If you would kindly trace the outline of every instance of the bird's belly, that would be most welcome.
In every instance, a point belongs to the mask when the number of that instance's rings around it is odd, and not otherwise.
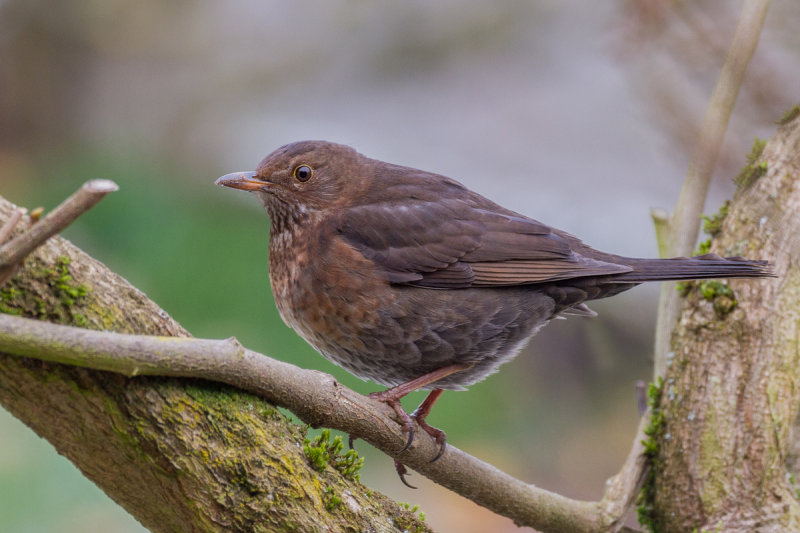
[[[313,290],[295,290],[276,301],[283,320],[325,357],[360,378],[388,386],[400,384],[450,364],[472,364],[471,368],[445,378],[426,388],[462,389],[494,373],[501,364],[513,358],[526,343],[553,315],[553,301],[549,297],[525,288],[501,289],[466,289],[445,291],[376,283],[365,290],[360,283],[351,284],[343,280],[331,284],[324,276],[314,279],[305,276],[301,282]]]

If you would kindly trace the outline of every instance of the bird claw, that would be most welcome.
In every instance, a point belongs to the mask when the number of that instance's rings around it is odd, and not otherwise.
[[[396,399],[382,397],[380,393],[374,393],[369,395],[371,397],[387,404],[393,409],[400,420],[403,430],[408,436],[405,446],[400,451],[400,453],[404,452],[409,449],[413,442],[415,436],[414,421],[411,416],[406,413],[399,401]]]
[[[417,487],[412,485],[406,480],[405,476],[408,475],[408,471],[406,467],[402,463],[395,459],[394,462],[395,468],[403,484],[412,489],[417,489]]]
[[[430,426],[425,420],[424,416],[418,416],[416,412],[411,415],[407,415],[410,421],[415,420],[417,424],[437,442],[439,449],[437,455],[428,463],[433,463],[437,461],[444,455],[446,448],[446,433],[440,429]],[[408,483],[405,477],[408,473],[407,467],[395,458],[394,462],[396,470],[403,484],[412,489],[416,489],[416,487]],[[409,438],[401,453],[409,448],[415,435],[413,425],[409,428],[404,422],[404,430],[408,431]]]
[[[383,391],[369,394],[369,397],[385,403],[394,410],[401,423],[403,430],[408,436],[406,443],[399,453],[407,451],[413,443],[415,436],[415,423],[435,440],[439,447],[437,454],[429,463],[433,463],[439,460],[444,454],[446,450],[446,436],[445,432],[428,424],[425,420],[433,404],[442,392],[439,388],[431,393],[421,405],[410,415],[403,409],[398,399],[391,394],[391,390]],[[405,478],[408,472],[407,468],[395,458],[395,468],[403,484],[411,488],[416,488],[408,483]],[[352,450],[354,438],[351,434],[348,442]]]
[[[407,433],[408,435],[407,441],[404,447],[400,451],[400,453],[404,452],[409,449],[413,442],[415,436],[415,432],[412,420],[409,417],[408,422],[404,421],[403,426],[403,431]]]
[[[437,454],[429,463],[433,463],[437,461],[444,455],[447,445],[446,440],[446,436],[443,431],[439,430],[441,434],[441,439],[438,437],[434,437],[436,441],[439,446],[439,450]]]

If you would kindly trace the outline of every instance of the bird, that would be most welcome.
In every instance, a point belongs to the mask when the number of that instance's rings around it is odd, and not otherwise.
[[[369,395],[394,409],[408,437],[406,448],[414,441],[414,422],[440,445],[436,460],[445,452],[446,434],[425,421],[433,406],[444,390],[463,390],[487,377],[516,356],[529,340],[552,319],[569,315],[595,316],[585,302],[618,294],[643,282],[716,278],[758,278],[772,275],[768,262],[712,254],[666,259],[631,258],[598,251],[570,234],[503,207],[446,176],[368,158],[349,146],[323,141],[299,141],[282,146],[265,157],[254,171],[225,174],[215,184],[255,193],[271,220],[268,256],[269,276],[275,303],[282,320],[326,358],[360,378],[389,388]],[[431,392],[410,416],[403,410],[399,399],[420,388]],[[394,461],[404,484],[405,467]]]

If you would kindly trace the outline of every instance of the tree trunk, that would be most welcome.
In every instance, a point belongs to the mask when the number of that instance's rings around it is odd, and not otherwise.
[[[429,531],[412,513],[327,466],[322,472],[313,469],[303,451],[304,429],[289,422],[273,406],[253,396],[219,384],[196,380],[142,377],[129,379],[120,375],[0,354],[0,403],[68,458],[89,478],[153,532],[249,531]],[[137,289],[62,238],[54,237],[29,257],[16,275],[0,289],[0,311],[88,328],[155,335],[188,336],[186,331]],[[10,215],[13,206],[0,197],[0,223]]]
[[[796,118],[781,126],[760,155],[756,154],[741,176],[754,183],[741,185],[717,236],[712,241],[711,251],[724,256],[736,255],[768,259],[774,264],[777,278],[771,280],[694,283],[684,287],[686,301],[672,341],[669,364],[653,420],[654,450],[651,476],[645,491],[650,519],[656,531],[800,531],[800,507],[785,459],[792,449],[792,429],[800,403],[800,304],[800,186],[800,119]]]

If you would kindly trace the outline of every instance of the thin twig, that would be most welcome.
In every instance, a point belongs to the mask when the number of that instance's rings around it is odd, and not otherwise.
[[[429,460],[437,454],[438,445],[422,431],[408,451],[402,452],[406,440],[389,407],[346,388],[322,372],[302,369],[246,349],[234,339],[218,340],[130,335],[82,329],[0,314],[0,352],[135,376],[150,375],[205,378],[233,385],[289,409],[303,421],[313,426],[325,425],[354,435],[368,442],[434,481],[517,523],[545,531],[593,532],[617,530],[628,503],[611,501],[615,494],[627,500],[633,492],[634,479],[614,480],[602,502],[589,502],[570,499],[523,482],[449,444],[444,455],[433,464]],[[630,457],[640,453],[634,449]]]
[[[0,229],[0,245],[6,241],[13,231],[16,226],[27,211],[25,208],[20,207],[15,209],[11,216],[7,219]]]
[[[644,452],[645,429],[650,421],[650,412],[648,409],[641,418],[631,449],[620,471],[606,482],[606,489],[600,503],[607,517],[617,517],[615,522],[608,527],[611,532],[615,524],[621,527],[626,514],[634,502],[643,484],[647,470],[647,463]]]
[[[48,239],[65,228],[84,213],[90,209],[109,193],[118,190],[118,187],[113,181],[99,179],[86,182],[84,185],[41,220],[35,224],[31,228],[0,247],[0,272],[13,267],[19,263],[29,254]]]
[[[27,211],[25,208],[20,207],[15,209],[11,215],[0,228],[0,246],[4,243],[13,232],[19,222]],[[18,265],[11,265],[4,268],[0,266],[0,286],[6,283],[16,273]]]
[[[731,45],[709,105],[700,133],[696,149],[692,155],[686,177],[673,214],[670,220],[670,255],[690,255],[696,241],[700,225],[700,219],[709,186],[731,114],[748,65],[757,46],[764,20],[771,0],[745,0]],[[655,363],[654,373],[656,377],[664,374],[671,332],[678,315],[678,298],[673,283],[663,283],[661,289],[654,355]]]
[[[659,257],[664,258],[669,257],[671,253],[670,244],[670,223],[669,214],[666,210],[659,208],[653,208],[650,212],[655,231]]]

